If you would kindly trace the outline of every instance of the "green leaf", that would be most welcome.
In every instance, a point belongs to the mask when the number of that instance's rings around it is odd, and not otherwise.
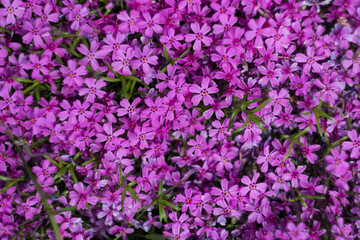
[[[34,82],[33,85],[32,85],[24,90],[22,93],[24,96],[26,94],[36,87],[41,83],[39,82]]]
[[[191,47],[187,48],[178,58],[175,59],[178,60],[184,58],[189,51],[190,51]]]
[[[235,134],[241,131],[246,127],[249,122],[249,118],[246,119],[246,120],[240,128],[236,129],[233,131],[232,130],[232,134]]]
[[[344,141],[345,141],[350,137],[346,136],[342,138],[333,143],[331,146],[332,149],[336,147],[338,145]]]
[[[74,166],[72,165],[71,164],[69,171],[70,169],[70,173],[72,177],[74,182],[77,183],[78,183],[78,181],[74,170]]]
[[[136,203],[137,200],[139,203],[141,203],[141,201],[137,194],[136,193],[131,187],[127,186],[125,188],[130,194]]]
[[[294,144],[294,142],[292,141],[288,151],[287,153],[282,161],[283,162],[289,157],[293,148]]]
[[[166,48],[166,46],[167,45],[163,44],[163,50],[165,58],[167,62],[170,62],[170,60],[168,52]]]
[[[17,179],[15,179],[3,176],[0,176],[0,180],[3,181],[13,181]]]
[[[77,206],[72,206],[70,207],[63,208],[61,209],[57,209],[52,211],[53,214],[56,214],[64,212],[73,211],[77,210]]]
[[[261,110],[266,106],[267,106],[272,99],[273,98],[269,98],[265,101],[259,106],[254,109],[253,109],[249,112],[254,113],[259,112]]]
[[[158,203],[159,213],[159,217],[160,217],[159,221],[162,222],[164,220],[166,223],[167,219],[166,213],[165,211],[164,204],[161,202]]]
[[[59,168],[60,168],[59,163],[57,163],[54,159],[49,156],[45,154],[44,157],[50,161],[52,163]]]
[[[299,139],[299,138],[308,132],[311,128],[311,126],[308,126],[308,127],[304,129],[299,133],[298,133],[291,138],[294,140]]]
[[[124,202],[126,195],[126,189],[123,189],[121,200],[121,202],[122,210],[124,207]]]
[[[178,211],[179,211],[182,209],[172,203],[166,200],[163,199],[160,201],[164,202],[162,203]]]
[[[232,126],[233,123],[236,117],[240,111],[240,108],[236,108],[235,111],[234,109],[231,115],[228,127],[228,132]]]
[[[314,114],[315,116],[317,129],[321,137],[323,136],[322,130],[319,119],[318,115],[314,112]]]
[[[326,198],[324,196],[320,196],[308,195],[300,195],[304,198],[310,199],[314,199],[321,200]]]
[[[252,113],[249,113],[248,116],[249,119],[253,122],[265,133],[267,133],[266,129],[260,124],[263,123],[264,123],[262,119],[258,116]]]
[[[147,235],[146,234],[146,239],[153,240],[165,240],[166,238],[159,234],[151,233]]]
[[[74,157],[73,160],[74,162],[81,156],[82,152],[83,151],[79,151]]]
[[[68,169],[64,167],[62,168],[60,168],[60,169],[57,173],[53,178],[54,181],[59,178],[66,172],[68,171]]]
[[[325,112],[321,110],[317,109],[313,109],[314,113],[316,113],[318,116],[327,118],[328,119],[334,123],[336,123],[336,121],[330,116]]]
[[[163,192],[163,178],[159,183],[158,192],[159,197]]]
[[[10,77],[13,79],[21,83],[34,83],[34,80],[28,79],[17,77]]]
[[[298,197],[298,199],[304,207],[307,207],[307,205],[303,199],[301,195]]]
[[[119,82],[124,81],[124,78],[120,77],[121,78],[114,78],[102,77],[100,78],[107,82]]]
[[[284,197],[282,193],[281,194],[282,198],[286,201],[290,202],[294,202],[297,201],[297,198],[293,199],[288,199]]]

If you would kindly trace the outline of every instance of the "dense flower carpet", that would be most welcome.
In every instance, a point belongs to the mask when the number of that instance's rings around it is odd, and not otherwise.
[[[281,239],[285,240],[329,239],[344,240],[360,238],[360,47],[360,0],[352,0],[126,0],[0,0],[0,239],[153,239],[212,239],[217,240],[234,239]]]

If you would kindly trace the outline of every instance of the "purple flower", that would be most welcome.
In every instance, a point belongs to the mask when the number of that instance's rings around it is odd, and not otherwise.
[[[22,7],[21,6],[22,2],[19,0],[14,0],[12,4],[11,5],[9,0],[3,0],[1,1],[5,8],[0,8],[0,17],[6,16],[6,20],[5,23],[6,25],[10,24],[14,24],[16,20],[15,21],[15,17],[16,15],[19,19],[20,18],[23,16],[24,12],[24,8]]]
[[[345,151],[341,151],[341,153],[338,148],[331,149],[331,151],[332,157],[331,155],[327,155],[325,158],[325,160],[328,164],[328,166],[326,168],[327,171],[332,172],[337,175],[341,175],[349,170],[350,164],[346,161],[348,158],[348,156]]]
[[[357,132],[354,128],[353,130],[347,132],[347,134],[351,141],[346,141],[342,143],[342,146],[344,150],[351,150],[351,152],[350,157],[355,159],[359,157],[360,155],[360,134],[358,137]]]
[[[296,55],[294,60],[297,62],[304,63],[306,63],[304,67],[303,68],[303,73],[305,74],[309,74],[312,67],[313,71],[319,73],[322,69],[322,66],[316,61],[322,60],[326,57],[322,56],[314,56],[315,54],[315,49],[312,47],[307,47],[307,56],[301,53],[299,53]]]
[[[90,62],[91,67],[96,71],[100,70],[100,67],[98,62],[97,59],[103,59],[109,52],[109,50],[98,50],[100,46],[100,43],[96,40],[94,40],[90,42],[90,50],[83,44],[79,45],[81,46],[77,48],[78,51],[84,55],[86,56],[81,60],[79,62],[80,65],[86,65]]]
[[[202,48],[202,43],[209,47],[212,42],[213,42],[211,38],[206,36],[205,35],[212,29],[206,24],[204,24],[200,29],[200,27],[199,23],[195,22],[197,23],[191,23],[191,28],[194,33],[195,34],[186,34],[185,37],[185,41],[187,42],[191,42],[195,40],[195,42],[193,46],[194,51],[203,49]]]
[[[273,35],[274,31],[274,29],[270,27],[268,28],[263,28],[264,23],[265,25],[266,19],[267,18],[261,17],[257,20],[251,19],[250,20],[248,23],[248,25],[251,30],[250,30],[245,33],[245,37],[247,41],[249,41],[255,38],[255,42],[254,47],[257,48],[262,48],[263,46],[263,42],[262,37],[269,37]]]
[[[44,22],[42,22],[40,18],[38,18],[32,23],[26,21],[22,27],[24,30],[29,31],[23,37],[23,42],[27,44],[28,44],[32,41],[34,41],[34,45],[38,48],[42,47],[44,43],[41,37],[47,36],[51,35],[49,34],[50,30],[50,27],[47,27]]]
[[[244,176],[241,180],[241,182],[247,186],[240,189],[240,192],[242,196],[244,196],[248,194],[250,191],[250,195],[249,195],[251,199],[256,199],[260,194],[265,192],[267,187],[267,184],[265,183],[256,183],[260,175],[259,173],[255,173],[251,181],[248,176]]]
[[[88,187],[87,185],[86,190],[82,182],[74,184],[74,190],[76,191],[70,191],[69,196],[71,200],[70,200],[69,204],[72,206],[78,205],[77,209],[80,210],[85,210],[86,208],[86,203],[88,203],[92,205],[94,205],[98,202],[98,198],[96,197],[91,197],[90,195],[93,190],[92,189],[89,185]]]
[[[300,182],[307,181],[308,176],[301,173],[305,172],[306,166],[297,166],[299,167],[295,168],[294,164],[290,161],[288,165],[286,165],[287,170],[288,168],[289,173],[285,173],[283,177],[284,180],[289,181],[291,180],[291,183],[292,187],[297,188],[300,186]]]
[[[201,87],[196,84],[194,84],[189,88],[190,92],[198,94],[194,96],[193,95],[192,102],[196,107],[200,102],[202,99],[204,103],[204,105],[214,104],[214,100],[212,98],[209,94],[217,93],[219,91],[215,84],[210,84],[214,86],[210,86],[209,88],[209,84],[212,83],[213,83],[209,77],[205,77],[202,79],[201,86]]]
[[[145,73],[149,73],[151,70],[150,65],[157,65],[158,62],[157,61],[158,57],[154,55],[150,56],[153,52],[153,50],[147,46],[144,46],[143,51],[142,53],[140,49],[140,48],[135,47],[134,56],[139,59],[135,60],[132,60],[131,63],[132,67],[135,69],[139,68],[141,65],[144,72]]]
[[[176,202],[180,202],[183,203],[182,210],[182,212],[186,212],[189,207],[190,212],[194,212],[198,203],[200,203],[201,199],[201,197],[200,195],[192,196],[193,195],[193,191],[190,187],[190,189],[186,188],[185,191],[185,196],[184,196],[180,194],[176,196]]]
[[[264,217],[266,217],[270,216],[271,212],[268,200],[266,199],[268,198],[265,198],[260,201],[256,201],[252,204],[246,204],[245,209],[246,211],[250,211],[251,212],[249,216],[248,215],[248,220],[249,222],[253,222],[258,221],[256,222],[260,224],[263,223],[265,221]]]

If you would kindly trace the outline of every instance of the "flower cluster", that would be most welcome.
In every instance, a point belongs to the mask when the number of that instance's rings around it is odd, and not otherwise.
[[[360,2],[354,0],[314,1],[304,0],[168,0],[162,1],[140,0],[103,0],[99,1],[77,0],[0,0],[0,239],[37,239],[46,235],[52,239],[70,238],[75,239],[139,239],[139,235],[149,239],[360,239],[360,106]]]

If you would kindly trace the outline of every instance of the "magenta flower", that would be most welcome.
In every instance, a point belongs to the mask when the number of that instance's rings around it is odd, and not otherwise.
[[[285,173],[283,177],[284,180],[289,181],[291,180],[292,187],[297,188],[300,186],[300,182],[307,181],[308,176],[301,173],[305,171],[306,167],[307,166],[298,166],[296,169],[294,165],[290,160],[289,164],[286,165],[286,167],[289,172],[290,173]]]
[[[158,62],[157,61],[158,57],[154,55],[150,56],[153,52],[153,50],[147,46],[144,46],[143,51],[142,53],[140,49],[141,48],[136,47],[134,52],[134,56],[139,59],[135,60],[132,60],[131,63],[132,68],[136,69],[140,67],[141,66],[144,73],[148,73],[152,70],[151,69],[150,65],[157,65]]]
[[[193,190],[190,188],[186,188],[185,191],[185,196],[184,196],[181,194],[177,195],[176,198],[176,202],[180,202],[183,203],[182,210],[182,212],[186,212],[189,207],[190,212],[194,212],[194,211],[196,208],[197,204],[199,204],[201,200],[201,196],[199,195],[193,196]]]
[[[205,105],[214,104],[214,100],[213,99],[209,94],[217,93],[219,91],[215,84],[212,84],[213,83],[209,77],[205,77],[202,79],[201,86],[201,87],[196,84],[194,84],[189,88],[190,92],[198,94],[194,96],[193,95],[192,102],[196,107],[200,102],[201,100],[203,100],[204,104]],[[212,86],[213,85],[214,86],[209,87],[210,82]]]
[[[229,181],[225,179],[222,179],[220,182],[221,186],[221,189],[220,189],[216,187],[212,187],[210,194],[214,196],[219,196],[214,200],[217,201],[227,199],[225,200],[230,201],[236,198],[238,191],[238,186],[236,185],[229,187]]]
[[[34,215],[39,214],[40,210],[40,208],[38,207],[32,207],[36,204],[39,203],[39,199],[33,196],[30,196],[26,201],[26,203],[21,203],[16,212],[18,214],[24,214],[26,220],[32,219]]]
[[[227,130],[228,128],[228,126],[230,119],[225,119],[223,123],[222,124],[217,120],[213,121],[212,124],[212,126],[216,129],[213,129],[209,130],[209,136],[212,137],[216,137],[218,141],[220,141],[224,140],[226,136],[230,136],[232,134]]]
[[[270,28],[263,28],[264,23],[265,25],[266,19],[267,18],[261,17],[256,21],[254,19],[250,19],[250,20],[248,23],[248,25],[251,30],[250,30],[245,33],[245,37],[247,41],[249,41],[255,38],[255,42],[254,47],[257,48],[262,48],[263,46],[263,42],[262,37],[268,37],[272,36],[274,32],[275,32],[273,28],[269,27]]]
[[[88,203],[92,205],[94,205],[98,202],[98,198],[96,197],[91,197],[90,194],[92,192],[92,188],[89,186],[87,186],[85,190],[83,183],[79,182],[81,183],[78,183],[74,184],[74,190],[76,191],[70,191],[69,196],[71,200],[70,200],[69,204],[72,206],[78,205],[77,209],[80,210],[85,210],[86,208],[86,203]]]
[[[80,76],[83,76],[87,74],[87,71],[85,66],[79,66],[78,68],[75,60],[69,59],[71,60],[68,60],[68,70],[65,66],[61,66],[61,71],[63,75],[64,77],[65,75],[64,82],[70,86],[73,86],[78,85],[76,86],[81,86],[84,82],[83,78]]]
[[[33,41],[34,41],[34,46],[38,48],[42,47],[44,43],[42,39],[43,36],[50,35],[50,27],[47,27],[44,22],[42,22],[40,18],[38,18],[32,23],[26,21],[22,27],[24,30],[29,31],[23,37],[23,42],[27,44],[28,44]]]
[[[249,216],[248,215],[248,220],[249,222],[253,222],[258,221],[256,222],[260,224],[263,223],[265,221],[264,217],[267,217],[271,215],[271,212],[268,200],[266,199],[268,198],[264,198],[260,201],[258,200],[256,201],[252,204],[246,204],[245,206],[245,210],[251,212]]]
[[[257,164],[262,164],[261,168],[260,168],[262,172],[267,172],[268,170],[269,162],[272,166],[276,165],[274,163],[276,159],[275,151],[269,152],[270,147],[269,145],[265,147],[263,151],[264,155],[260,155],[257,160]]]
[[[301,146],[301,150],[304,155],[309,162],[313,164],[315,164],[317,159],[317,155],[312,152],[316,151],[319,151],[321,147],[321,146],[317,144],[311,145],[309,146],[307,141],[305,137],[303,135],[301,138],[300,136],[300,141],[303,145]]]
[[[53,7],[51,4],[47,3],[43,8],[44,9],[39,8],[35,8],[33,11],[41,18],[41,20],[48,23],[49,22],[58,22],[59,18],[59,14],[57,12],[51,13],[53,11]]]
[[[145,25],[141,25],[137,22],[138,20],[140,15],[139,11],[131,10],[130,12],[130,16],[128,15],[126,11],[121,11],[117,16],[118,19],[122,21],[122,22],[118,27],[119,31],[120,31],[123,33],[125,33],[129,31],[129,29],[131,33],[134,33],[139,31],[139,26],[143,26]]]
[[[41,77],[40,73],[45,74],[43,75],[48,74],[49,70],[46,65],[51,61],[47,55],[43,55],[39,60],[39,57],[35,54],[31,54],[29,57],[31,63],[27,63],[23,65],[23,68],[26,69],[33,69],[31,77],[35,79],[40,79]]]
[[[341,240],[352,239],[352,237],[350,237],[350,235],[353,231],[352,226],[352,224],[344,224],[344,219],[340,217],[340,218],[337,219],[337,224],[333,224],[332,229],[332,233],[336,236],[336,240]]]
[[[1,1],[5,8],[0,8],[0,17],[2,17],[6,16],[5,24],[7,25],[10,24],[14,24],[16,20],[15,21],[15,17],[16,15],[19,19],[20,18],[23,16],[24,12],[24,8],[22,7],[21,6],[22,2],[19,0],[14,0],[12,4],[11,5],[9,0],[3,0]]]
[[[212,40],[210,37],[204,36],[212,29],[206,24],[204,24],[200,29],[200,27],[199,23],[195,22],[196,23],[191,23],[191,28],[194,33],[195,34],[186,34],[185,37],[185,41],[187,42],[191,42],[195,40],[193,47],[194,51],[203,49],[202,48],[202,43],[209,47],[212,42]]]
[[[345,54],[348,59],[344,60],[342,63],[343,67],[346,69],[348,69],[352,64],[352,66],[351,70],[353,74],[356,74],[360,72],[360,56],[355,57],[353,51],[349,50]]]
[[[108,34],[103,40],[107,45],[102,46],[102,50],[104,50],[109,53],[112,52],[113,52],[112,56],[112,60],[118,60],[120,56],[120,53],[123,53],[126,49],[128,46],[124,44],[120,44],[124,41],[125,37],[125,35],[119,32],[116,35],[115,39],[112,34]],[[118,70],[113,70],[116,71]]]
[[[49,177],[51,174],[56,172],[57,171],[57,167],[55,166],[50,166],[50,161],[48,160],[44,160],[41,168],[38,166],[34,166],[33,168],[33,172],[38,176],[36,177],[40,180],[44,180],[44,179]]]
[[[351,141],[346,141],[342,143],[342,146],[344,150],[351,150],[351,152],[350,157],[354,159],[358,158],[360,155],[360,134],[358,137],[357,132],[354,128],[353,130],[347,132],[347,134]]]
[[[271,172],[270,172],[268,176],[269,178],[270,179],[274,181],[272,185],[272,189],[276,191],[283,190],[286,192],[288,192],[290,189],[290,187],[288,183],[284,180],[283,175],[281,172],[276,175],[275,173]]]
[[[341,151],[341,153],[338,148],[331,149],[331,151],[332,157],[331,155],[327,155],[325,158],[325,160],[328,164],[327,168],[326,169],[327,171],[332,172],[337,175],[341,175],[349,170],[350,164],[346,161],[348,157],[348,156],[345,151]]]
[[[263,66],[259,66],[258,68],[261,74],[266,75],[260,79],[259,82],[262,86],[266,86],[269,81],[270,81],[272,87],[276,87],[279,83],[278,77],[281,76],[281,72],[279,68],[275,69],[275,64],[274,62],[270,62],[267,66],[266,68]]]
[[[247,186],[240,189],[240,192],[242,196],[244,196],[248,194],[250,191],[250,195],[249,195],[251,199],[256,199],[260,194],[265,192],[267,187],[267,184],[265,183],[256,183],[260,175],[259,173],[255,173],[251,181],[248,176],[244,176],[241,180],[241,182]]]
[[[184,36],[181,34],[175,35],[175,29],[173,28],[168,28],[166,36],[164,33],[160,38],[160,42],[166,45],[166,48],[169,49],[172,47],[176,48],[174,49],[179,49],[181,45],[180,41],[184,39]]]
[[[117,51],[116,55],[116,59],[120,61],[114,61],[111,63],[111,67],[112,65],[114,71],[119,72],[124,75],[128,75],[128,76],[132,75],[132,73],[130,69],[132,60],[134,55],[134,52],[132,48],[130,47],[128,47],[125,54],[121,49]],[[113,52],[113,56],[114,58],[115,51]]]
[[[158,34],[162,32],[163,29],[162,28],[159,24],[160,18],[161,18],[160,14],[155,14],[152,18],[149,12],[143,12],[142,14],[144,19],[143,21],[141,20],[138,22],[139,26],[146,26],[145,33],[145,34],[147,37],[151,37],[153,36],[153,32],[158,33]]]
[[[103,59],[109,52],[109,50],[98,50],[99,46],[100,48],[100,43],[96,40],[94,40],[90,42],[90,50],[83,44],[79,45],[81,46],[77,48],[78,51],[84,55],[86,56],[81,60],[79,62],[80,65],[86,65],[90,62],[91,67],[96,71],[100,70],[100,67],[98,62],[97,59]]]
[[[100,98],[104,97],[105,93],[106,92],[99,89],[104,88],[102,87],[106,86],[106,83],[102,80],[101,79],[95,82],[95,79],[91,78],[86,78],[85,80],[85,84],[86,84],[88,88],[83,88],[79,90],[79,95],[82,96],[86,94],[87,94],[87,96],[86,100],[92,103],[95,101],[96,97]]]
[[[296,226],[293,222],[288,222],[287,227],[286,227],[290,236],[291,236],[291,239],[298,240],[304,240],[308,239],[308,236],[306,226],[304,223],[300,223]]]
[[[231,160],[235,158],[237,154],[237,153],[232,151],[228,151],[226,148],[222,148],[220,154],[220,155],[216,153],[215,155],[214,153],[214,160],[218,162],[216,166],[216,170],[217,172],[222,174],[224,171],[224,167],[227,171],[231,171],[231,170],[233,167],[233,163],[232,165]]]
[[[307,56],[301,53],[299,53],[296,55],[294,60],[297,62],[304,63],[306,63],[304,67],[303,68],[303,73],[305,74],[309,74],[311,69],[311,68],[317,73],[321,71],[322,70],[322,66],[316,61],[322,60],[326,57],[322,56],[314,56],[315,54],[315,49],[312,47],[307,47]]]

